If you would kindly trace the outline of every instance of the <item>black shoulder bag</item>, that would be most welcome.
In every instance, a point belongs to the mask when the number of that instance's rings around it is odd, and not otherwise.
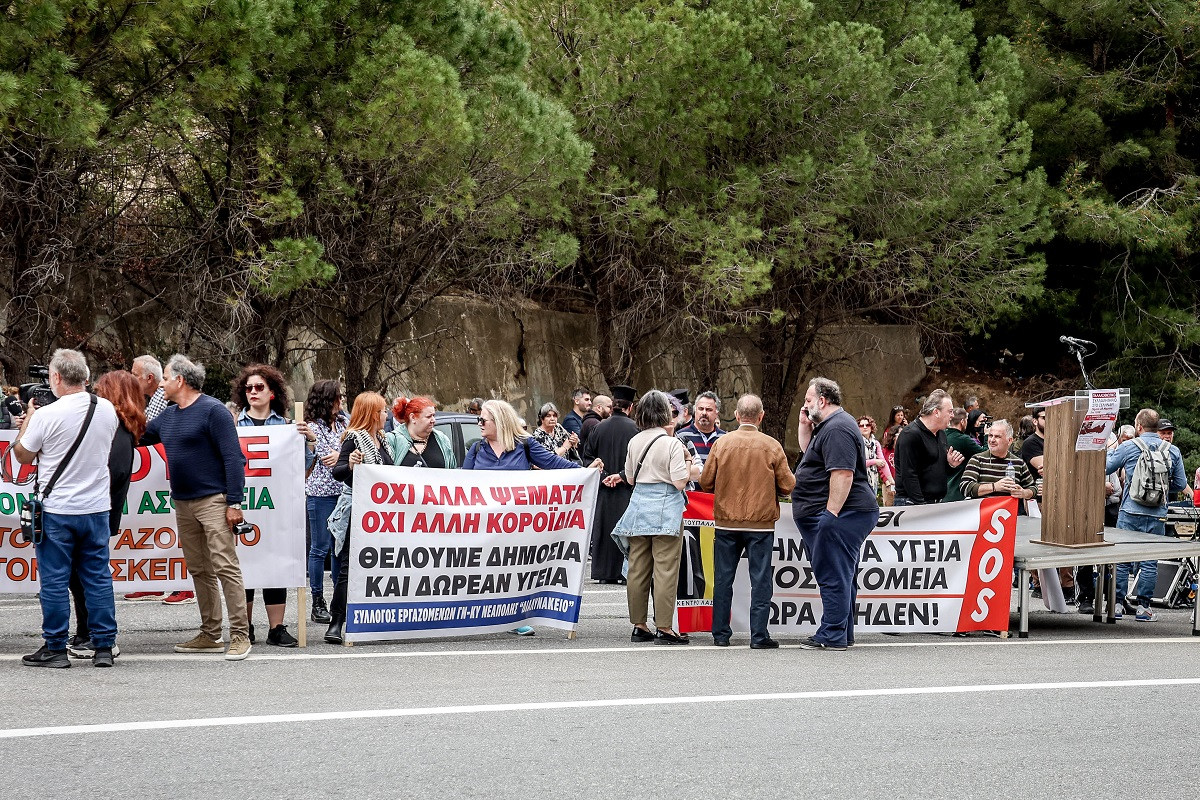
[[[666,437],[667,433],[662,433],[650,440],[646,448],[643,452],[636,465],[632,478],[628,481],[631,486],[636,485],[637,477],[648,454],[654,443],[660,439]]]
[[[44,536],[44,499],[48,497],[58,480],[80,446],[92,419],[97,405],[97,396],[91,393],[87,414],[80,431],[71,447],[56,469],[47,485],[43,494],[39,498],[35,471],[34,490],[23,506],[20,516],[23,541],[37,545],[42,543]]]

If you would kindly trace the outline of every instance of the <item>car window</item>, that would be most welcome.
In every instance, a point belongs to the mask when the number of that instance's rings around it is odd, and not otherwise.
[[[435,425],[435,429],[445,435],[453,445],[454,441],[454,422],[446,422],[444,423],[439,423]]]
[[[481,431],[478,424],[467,424],[461,425],[461,429],[465,447],[468,451],[472,445],[481,438]]]

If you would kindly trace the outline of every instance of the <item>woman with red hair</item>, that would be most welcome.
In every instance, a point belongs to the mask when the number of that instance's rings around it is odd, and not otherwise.
[[[328,527],[334,541],[339,560],[339,571],[329,609],[331,620],[323,641],[332,644],[343,644],[347,601],[350,537],[350,519],[352,508],[354,469],[359,464],[393,464],[391,452],[384,439],[384,426],[388,416],[387,402],[383,396],[375,392],[362,392],[355,398],[348,424],[342,435],[342,443],[338,460],[331,472],[333,477],[344,485],[343,492],[328,520]]]
[[[96,395],[111,402],[117,414],[118,425],[110,450],[108,465],[110,480],[110,536],[119,535],[122,514],[131,480],[134,449],[146,429],[145,398],[138,381],[131,372],[120,370],[107,373],[98,380],[95,386]],[[76,634],[68,641],[68,652],[75,658],[92,658],[95,650],[90,641],[88,615],[84,599],[82,582],[73,568],[69,585],[76,611]],[[119,648],[114,644],[113,655],[119,655]]]
[[[392,408],[392,414],[399,423],[394,430],[387,435],[386,443],[392,457],[392,463],[399,466],[457,469],[457,464],[451,442],[447,436],[436,429],[436,406],[430,398],[421,396],[410,399],[401,396],[396,399]]]

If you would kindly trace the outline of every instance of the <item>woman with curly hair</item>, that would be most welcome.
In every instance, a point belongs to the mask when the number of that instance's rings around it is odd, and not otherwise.
[[[342,407],[340,385],[337,380],[320,380],[313,384],[306,401],[304,415],[310,431],[316,436],[315,462],[305,481],[306,509],[310,538],[307,567],[312,602],[310,619],[315,623],[328,624],[331,620],[324,596],[324,571],[326,559],[331,556],[331,579],[336,582],[340,564],[328,526],[328,518],[333,511],[343,488],[342,483],[334,478],[331,470],[337,463],[347,419]]]
[[[291,424],[286,415],[289,398],[289,392],[285,379],[278,369],[267,364],[248,364],[231,383],[231,398],[241,409],[236,424],[241,427]],[[288,632],[284,622],[287,594],[286,588],[264,588],[263,597],[269,624],[267,644],[281,647],[298,647],[298,641]],[[317,438],[304,421],[295,425],[307,442],[305,453],[305,471],[316,461],[313,449]],[[247,618],[251,621],[255,590],[246,588]],[[249,637],[252,644],[256,641],[253,624],[249,625]]]

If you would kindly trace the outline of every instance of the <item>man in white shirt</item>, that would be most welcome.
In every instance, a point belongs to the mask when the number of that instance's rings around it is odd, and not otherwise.
[[[66,649],[70,618],[69,582],[73,559],[83,586],[96,667],[112,667],[112,650],[117,633],[109,551],[110,482],[108,460],[118,421],[112,404],[85,391],[89,373],[85,358],[79,351],[58,349],[51,359],[49,383],[57,401],[40,409],[31,401],[13,451],[21,464],[38,463],[37,485],[44,504],[43,537],[34,543],[39,567],[44,646],[22,659],[25,665],[58,668],[70,667]],[[80,445],[64,466],[64,461],[78,439]],[[93,405],[92,419],[86,420]]]

